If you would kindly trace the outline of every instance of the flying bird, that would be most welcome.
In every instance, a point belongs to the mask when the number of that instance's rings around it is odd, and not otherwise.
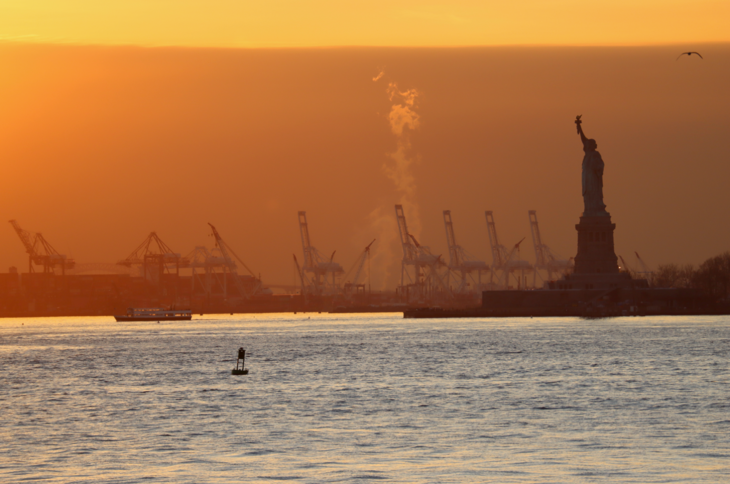
[[[678,60],[682,55],[686,55],[690,56],[693,54],[697,54],[695,55],[699,56],[702,60],[703,58],[699,53],[694,51],[689,51],[691,52],[684,52],[678,56],[676,60]]]

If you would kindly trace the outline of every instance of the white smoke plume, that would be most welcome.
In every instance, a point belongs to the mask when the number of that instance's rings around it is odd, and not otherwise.
[[[389,82],[386,91],[392,104],[388,117],[390,128],[396,139],[396,150],[390,153],[382,168],[387,177],[393,182],[398,194],[397,203],[403,205],[410,233],[419,238],[421,229],[420,211],[416,199],[416,182],[412,167],[420,160],[412,151],[411,134],[420,126],[420,117],[416,111],[418,98],[420,94],[417,89],[400,90],[395,82]],[[402,256],[394,207],[395,202],[378,208],[370,213],[370,225],[379,235],[379,249],[372,260],[373,268],[372,283],[375,288],[380,289],[393,286],[400,271],[400,261]],[[384,77],[386,73],[382,70],[372,81],[376,82]]]

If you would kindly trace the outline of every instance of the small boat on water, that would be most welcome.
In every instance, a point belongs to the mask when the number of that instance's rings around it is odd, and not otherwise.
[[[114,315],[116,321],[161,321],[184,320],[191,320],[192,316],[192,310],[170,310],[162,308],[128,308],[126,315]]]

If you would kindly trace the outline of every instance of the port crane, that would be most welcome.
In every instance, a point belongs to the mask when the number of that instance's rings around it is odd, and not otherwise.
[[[183,266],[191,269],[191,290],[194,295],[196,291],[196,284],[201,287],[205,296],[210,297],[219,289],[223,296],[227,298],[227,283],[226,270],[228,264],[218,248],[210,250],[204,246],[196,246],[193,250],[183,258],[184,263]]]
[[[646,279],[648,284],[651,285],[653,281],[654,272],[651,270],[638,253],[639,252],[634,252],[638,261],[641,270],[636,272],[636,275],[641,278]]]
[[[366,260],[368,263],[368,279],[370,275],[369,263],[370,259],[370,249],[377,239],[373,239],[365,248],[353,265],[344,276],[343,280],[345,281],[344,288],[345,294],[353,291],[354,288],[355,292],[365,289],[365,284],[359,282]],[[355,268],[357,268],[353,277],[351,281],[349,277]]]
[[[33,264],[43,266],[43,273],[54,273],[57,266],[61,269],[61,273],[65,275],[67,269],[73,269],[75,265],[75,261],[65,255],[59,254],[43,236],[40,232],[35,234],[21,228],[16,220],[10,220],[9,222],[13,227],[20,239],[29,257],[29,272],[35,272]]]
[[[634,252],[639,265],[638,271],[635,266],[630,266],[624,258],[620,254],[618,257],[621,262],[620,269],[628,272],[632,279],[639,280],[644,279],[648,285],[652,284],[654,274],[637,252]]]
[[[448,297],[452,296],[447,284],[439,273],[439,268],[446,265],[441,259],[441,255],[433,255],[428,247],[420,245],[414,235],[410,234],[408,230],[406,219],[402,205],[395,205],[396,216],[398,224],[400,239],[403,251],[403,256],[401,268],[401,280],[400,289],[405,292],[407,298],[416,298],[423,301],[435,295],[435,290],[439,289]]]
[[[484,289],[482,281],[482,274],[491,270],[485,261],[478,260],[470,256],[461,246],[457,244],[450,210],[444,210],[443,215],[446,235],[449,252],[449,279],[454,275],[455,287],[451,287],[454,293],[461,294],[472,292],[480,293]]]
[[[621,262],[620,267],[623,271],[627,272],[633,278],[635,278],[636,272],[632,267],[630,267],[623,257],[620,254],[618,257]]]
[[[219,251],[224,261],[224,265],[231,274],[234,282],[241,298],[245,299],[249,299],[262,290],[263,286],[260,278],[255,275],[251,270],[233,250],[222,238],[216,228],[211,223],[207,223],[211,228],[216,247]],[[237,266],[231,255],[248,271],[252,279],[252,287],[247,289],[237,271]],[[225,270],[224,272],[224,281],[225,279]]]
[[[573,265],[572,260],[564,260],[555,255],[549,247],[543,243],[535,210],[529,210],[528,214],[535,253],[535,262],[533,276],[533,286],[537,287],[537,278],[538,276],[545,281],[539,273],[540,270],[547,272],[547,281],[551,281],[567,273],[572,269]]]
[[[142,267],[142,277],[153,282],[154,284],[159,285],[163,274],[172,274],[179,275],[179,270],[181,265],[185,265],[185,261],[182,261],[180,254],[175,252],[166,244],[162,240],[155,232],[151,232],[133,252],[124,259],[117,262],[117,265],[133,268]]]
[[[493,260],[491,271],[490,283],[494,284],[494,274],[499,273],[499,278],[497,279],[496,286],[506,289],[510,289],[510,275],[514,276],[517,281],[517,288],[521,288],[525,282],[524,274],[534,271],[533,266],[520,258],[520,246],[524,238],[515,244],[513,248],[509,251],[504,246],[499,243],[496,228],[492,211],[485,211],[488,233]],[[520,275],[516,275],[517,271]]]
[[[329,258],[324,257],[311,243],[309,234],[307,218],[305,211],[299,211],[298,214],[299,225],[304,257],[304,261],[301,270],[305,280],[307,288],[307,292],[317,295],[332,295],[340,293],[340,286],[337,279],[345,272],[339,263],[333,261],[336,252],[335,250]]]
[[[487,224],[488,234],[492,256],[492,264],[490,278],[490,283],[495,284],[494,277],[497,271],[503,272],[496,284],[501,287],[501,280],[504,276],[504,269],[506,266],[508,255],[506,248],[502,245],[499,242],[493,215],[493,211],[485,211],[485,215]]]
[[[189,262],[185,265],[191,269],[191,294],[195,294],[196,288],[196,281],[201,287],[206,297],[210,297],[212,292],[211,276],[212,268],[210,264],[212,257],[210,251],[204,246],[196,246],[192,251],[184,257]],[[198,273],[199,268],[203,270],[203,274]]]

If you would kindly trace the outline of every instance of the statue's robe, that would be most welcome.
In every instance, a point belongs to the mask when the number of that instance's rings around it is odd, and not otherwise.
[[[584,215],[596,215],[605,213],[605,206],[603,202],[603,181],[604,163],[599,152],[595,150],[586,150],[582,165],[582,184],[584,204]]]

